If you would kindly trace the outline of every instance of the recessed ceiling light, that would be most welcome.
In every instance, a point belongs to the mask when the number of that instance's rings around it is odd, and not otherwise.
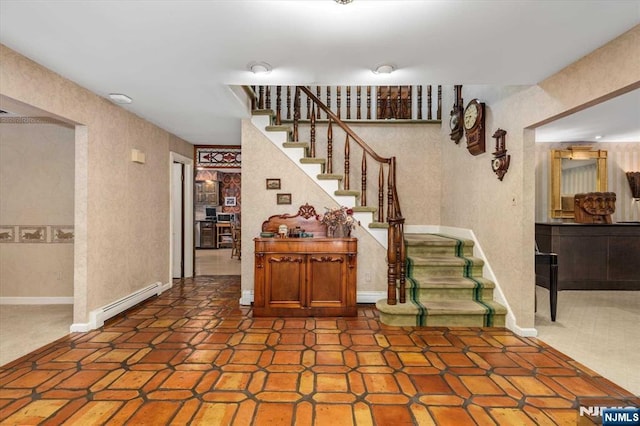
[[[122,94],[114,93],[112,93],[107,96],[115,103],[120,104],[128,104],[132,103],[132,99],[126,95]]]
[[[255,74],[263,74],[271,72],[272,68],[271,65],[265,62],[253,62],[248,65],[249,70]]]
[[[372,71],[376,74],[388,74],[392,73],[395,69],[394,65],[388,64],[383,64],[378,66]]]
[[[597,140],[602,139],[603,136],[601,135],[596,135],[595,138]]]
[[[337,4],[345,5],[350,3],[354,0],[335,0]]]

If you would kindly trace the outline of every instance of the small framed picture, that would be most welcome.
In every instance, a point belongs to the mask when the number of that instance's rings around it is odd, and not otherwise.
[[[281,189],[281,184],[280,179],[272,178],[267,178],[266,181],[266,189],[269,190],[277,190]]]
[[[224,200],[224,206],[236,206],[236,197],[225,197]]]
[[[277,204],[291,204],[292,202],[292,198],[290,193],[278,193],[277,196]]]

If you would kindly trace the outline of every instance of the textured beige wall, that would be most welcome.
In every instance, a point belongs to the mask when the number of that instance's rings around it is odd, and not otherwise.
[[[74,226],[74,130],[60,125],[42,123],[32,124],[0,123],[0,225]],[[73,244],[48,242],[40,243],[0,243],[0,297],[73,297]]]
[[[441,216],[443,225],[473,229],[481,243],[515,315],[517,326],[525,328],[534,327],[534,296],[533,261],[535,206],[535,133],[527,128],[544,121],[590,105],[597,99],[606,98],[610,93],[626,90],[640,81],[640,26],[635,28],[534,87],[463,86],[463,96],[466,104],[475,97],[487,103],[487,153],[474,157],[467,153],[463,140],[459,147],[448,140],[448,129],[444,125],[442,131],[443,151],[442,158],[443,182]],[[496,140],[490,137],[498,127],[507,130],[506,146],[511,157],[510,169],[501,183],[489,166]],[[453,99],[452,87],[443,88],[443,111],[450,111]]]
[[[631,192],[625,172],[630,171],[640,171],[640,142],[635,143],[594,143],[590,144],[594,150],[607,150],[608,191],[616,192],[616,210],[612,217],[612,221],[616,222],[627,221],[640,221],[640,203],[632,199]],[[550,150],[555,149],[567,149],[572,143],[537,143],[535,147],[536,187],[536,222],[559,221],[561,220],[549,218],[549,202]]]
[[[192,158],[192,150],[174,136],[101,97],[35,63],[0,44],[0,90],[2,95],[79,124],[82,135],[86,127],[86,146],[82,146],[77,156],[80,160],[86,158],[86,164],[76,165],[76,169],[86,170],[86,179],[82,172],[76,180],[76,208],[76,225],[81,227],[77,234],[76,247],[86,247],[86,251],[79,250],[82,258],[76,257],[76,277],[87,277],[75,285],[76,306],[74,310],[74,323],[88,322],[88,312],[155,282],[166,283],[169,279],[169,149],[178,149],[182,155]],[[146,164],[139,164],[129,161],[132,148],[142,150],[146,155]]]
[[[277,148],[248,120],[242,120],[242,144],[243,148],[242,169],[242,197],[243,201],[242,216],[242,291],[252,290],[254,286],[254,238],[259,236],[262,223],[271,215],[288,213],[295,214],[301,205],[308,203],[316,208],[317,213],[324,213],[324,207],[338,206],[331,198],[303,172],[295,167],[289,167],[294,163]],[[364,229],[356,228],[352,235],[358,238],[358,274],[357,291],[386,291],[386,263],[382,260],[386,259],[386,251]],[[292,193],[292,205],[276,205],[276,193]],[[281,190],[265,190],[265,182],[266,178],[279,178],[281,182]]]

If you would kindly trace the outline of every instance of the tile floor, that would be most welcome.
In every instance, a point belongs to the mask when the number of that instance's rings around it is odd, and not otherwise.
[[[610,404],[639,405],[640,399],[536,339],[520,338],[504,328],[403,328],[380,325],[372,306],[360,306],[357,318],[252,318],[250,308],[239,307],[239,276],[208,276],[176,282],[172,289],[110,321],[100,330],[70,335],[0,368],[0,424],[93,424],[320,425],[488,425],[589,424],[587,417],[579,417],[579,406]]]

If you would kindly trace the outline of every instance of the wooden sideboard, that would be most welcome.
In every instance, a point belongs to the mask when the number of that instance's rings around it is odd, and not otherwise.
[[[264,316],[356,316],[357,238],[255,238],[255,273],[253,315],[257,317]]]
[[[567,223],[536,223],[535,228],[536,241],[540,252],[557,253],[557,290],[640,290],[640,223],[587,224]],[[536,275],[536,282],[548,288],[548,273]]]

